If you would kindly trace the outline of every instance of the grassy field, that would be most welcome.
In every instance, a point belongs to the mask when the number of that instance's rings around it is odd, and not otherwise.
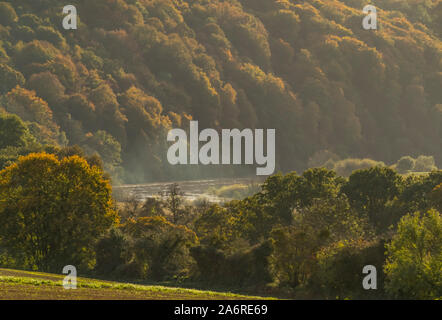
[[[5,269],[0,269],[0,300],[38,299],[45,300],[75,300],[79,299],[94,300],[184,300],[190,299],[201,300],[224,300],[265,299],[261,297],[238,295],[239,294],[217,292],[159,286],[139,285],[135,284],[106,281],[84,278],[77,278],[77,289],[73,290],[65,290],[62,285],[63,275]]]

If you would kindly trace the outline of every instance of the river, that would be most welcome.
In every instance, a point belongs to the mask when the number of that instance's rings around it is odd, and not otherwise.
[[[214,188],[217,189],[224,186],[239,184],[249,185],[253,183],[260,183],[254,178],[239,178],[235,179],[224,179],[202,180],[168,182],[164,182],[141,184],[131,184],[115,186],[113,187],[114,193],[114,197],[119,201],[123,201],[126,199],[135,199],[139,201],[145,201],[148,197],[159,196],[160,192],[166,191],[171,184],[176,183],[179,185],[180,189],[184,194],[183,196],[185,200],[192,201],[203,198],[211,202],[222,202],[232,200],[228,198],[222,198],[210,193],[209,190]]]

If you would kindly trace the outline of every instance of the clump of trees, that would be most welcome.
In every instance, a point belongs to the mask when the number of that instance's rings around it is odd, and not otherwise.
[[[117,205],[112,201],[110,186],[98,157],[85,158],[82,149],[76,148],[53,149],[52,154],[42,153],[20,157],[17,162],[0,171],[0,265],[46,271],[59,272],[65,264],[74,264],[84,273],[102,277],[123,280],[166,281],[177,283],[189,283],[202,288],[220,288],[250,293],[302,298],[414,298],[425,299],[440,298],[441,208],[442,171],[434,171],[428,174],[402,176],[391,168],[379,167],[357,170],[346,179],[325,168],[308,169],[300,175],[293,172],[285,175],[277,174],[268,178],[256,193],[241,200],[234,200],[221,204],[211,204],[206,202],[186,203],[177,184],[173,184],[161,196],[141,202],[131,199]],[[365,265],[374,265],[378,271],[378,290],[363,290],[362,285],[362,270]]]
[[[434,157],[432,156],[427,156],[421,155],[415,159],[409,156],[405,156],[399,159],[395,166],[394,166],[399,173],[422,172],[429,172],[433,170],[437,169]]]
[[[126,221],[117,229],[113,229],[97,242],[97,262],[96,271],[109,277],[136,279],[147,279],[160,281],[186,278],[193,261],[189,258],[189,251],[191,247],[197,244],[198,240],[194,232],[184,226],[175,225],[160,216],[144,217],[131,218]]]
[[[390,165],[385,164],[384,162],[366,158],[365,159],[353,158],[341,159],[335,154],[327,150],[322,150],[310,158],[309,163],[310,167],[325,167],[335,171],[338,175],[348,177],[356,170],[369,168],[378,166],[383,167],[391,167],[401,174],[418,173],[427,173],[437,169],[435,158],[432,156],[421,155],[416,158],[409,156],[402,156],[397,162]]]
[[[303,298],[370,298],[438,298],[441,294],[438,290],[440,242],[437,236],[440,231],[440,186],[442,179],[442,171],[435,171],[426,175],[415,175],[403,176],[390,168],[383,166],[357,170],[347,178],[340,177],[333,171],[323,168],[309,169],[299,176],[295,172],[286,175],[278,174],[268,178],[262,185],[260,191],[242,200],[235,200],[222,204],[199,203],[189,207],[177,200],[178,194],[176,185],[171,186],[166,198],[149,199],[130,215],[130,219],[140,219],[144,216],[161,216],[193,231],[198,239],[187,247],[179,249],[181,269],[186,272],[174,274],[206,288],[218,287],[249,292]],[[378,271],[378,290],[364,290],[362,286],[362,268],[367,265],[375,265]],[[187,219],[176,220],[171,208],[184,210],[185,206]],[[163,278],[145,273],[148,279],[170,279],[172,275],[164,270]],[[421,236],[417,237],[405,230],[404,221]],[[413,286],[423,286],[422,292],[412,291]],[[427,277],[420,282],[417,278],[422,273]],[[401,287],[401,276],[409,279]],[[413,251],[414,246],[420,246],[421,253]],[[120,232],[133,238],[122,227]],[[424,259],[409,259],[411,254]],[[417,219],[419,215],[432,218]],[[172,253],[169,247],[164,254]],[[166,231],[167,237],[175,235]]]

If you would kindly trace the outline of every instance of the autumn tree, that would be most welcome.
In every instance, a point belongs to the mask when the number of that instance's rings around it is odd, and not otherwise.
[[[23,121],[30,122],[28,127],[33,135],[41,142],[49,142],[55,144],[60,141],[60,135],[59,126],[55,123],[52,110],[49,107],[46,101],[36,96],[35,92],[27,90],[18,86],[11,90],[6,96],[6,111],[18,115]]]
[[[45,271],[60,272],[64,266],[69,264],[74,265],[80,270],[90,269],[94,263],[94,241],[119,219],[114,211],[109,181],[103,178],[103,172],[96,166],[89,166],[85,160],[77,156],[70,157],[59,160],[53,155],[42,153],[21,157],[18,162],[0,172],[0,215],[2,222],[0,229],[0,236],[1,244],[14,259],[23,267]]]
[[[43,98],[46,101],[52,106],[55,106],[61,102],[60,100],[64,97],[65,87],[61,83],[57,77],[53,74],[49,72],[43,72],[45,73],[35,74],[30,77],[28,84],[31,89],[36,91],[39,97]],[[59,112],[58,108],[54,110]]]

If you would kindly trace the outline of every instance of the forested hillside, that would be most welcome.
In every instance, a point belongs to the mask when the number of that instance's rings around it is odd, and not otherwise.
[[[223,128],[277,128],[276,153],[278,171],[301,170],[316,164],[317,159],[369,158],[391,164],[403,156],[431,155],[442,166],[442,0],[371,0],[378,9],[378,30],[362,29],[364,0],[110,0],[71,0],[67,2],[51,0],[13,0],[0,2],[0,158],[2,167],[16,160],[17,156],[55,146],[79,145],[89,154],[99,153],[110,173],[129,183],[172,178],[177,179],[214,172],[182,172],[180,168],[170,168],[166,159],[167,144],[166,135],[170,128],[187,127],[189,119],[199,120],[200,127]],[[77,30],[64,30],[62,8],[68,4],[76,5],[80,22]]]

